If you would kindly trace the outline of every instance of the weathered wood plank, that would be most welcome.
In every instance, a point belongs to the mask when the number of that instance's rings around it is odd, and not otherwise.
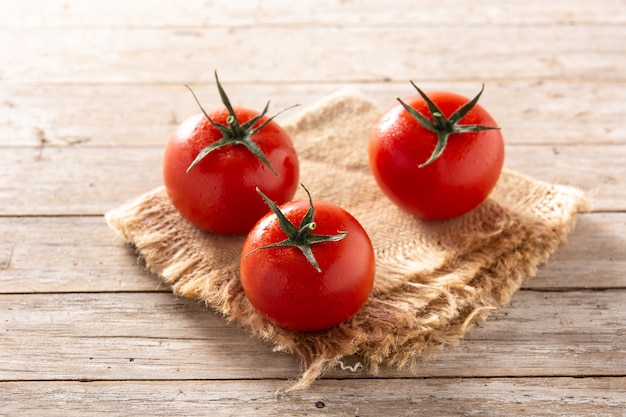
[[[271,2],[255,0],[224,2],[216,1],[188,0],[183,3],[177,2],[175,8],[169,0],[151,1],[150,7],[134,2],[110,1],[93,5],[79,1],[55,1],[35,0],[27,3],[14,1],[0,17],[0,26],[57,27],[144,27],[149,26],[190,27],[258,25],[293,25],[326,24],[346,26],[353,25],[365,26],[374,25],[396,26],[409,24],[422,26],[462,22],[466,24],[518,25],[525,24],[571,24],[590,23],[603,24],[624,22],[622,11],[623,3],[618,0],[601,0],[593,2],[577,0],[554,0],[547,3],[508,0],[505,5],[497,0],[483,0],[478,3],[449,0],[439,0],[436,6],[425,0],[402,0],[394,2],[394,7],[384,7],[376,0],[353,2],[337,0],[275,0]]]
[[[0,215],[13,213],[17,215],[40,214],[65,215],[74,213],[89,214],[101,214],[123,201],[162,184],[161,163],[163,148],[125,148],[79,149],[47,147],[39,149],[35,148],[3,149],[0,155]]]
[[[0,293],[60,292],[151,291],[170,291],[153,276],[148,274],[139,262],[131,249],[117,238],[107,226],[103,217],[40,217],[0,218]]]
[[[135,293],[75,294],[6,294],[0,296],[0,380],[142,380],[294,378],[298,373],[298,365],[292,356],[271,352],[270,347],[227,324],[223,319],[192,300],[177,298],[168,293]],[[520,291],[514,297],[511,305],[497,311],[479,327],[472,329],[459,346],[445,350],[438,359],[423,364],[415,374],[405,371],[386,369],[380,375],[390,377],[551,376],[623,376],[626,368],[626,312],[622,307],[626,294],[625,290],[553,292]],[[365,375],[339,369],[328,373],[327,377],[351,378]]]
[[[114,236],[101,216],[93,217],[0,217],[0,293],[71,292],[169,291],[156,278],[145,271],[129,248]],[[624,275],[626,268],[626,213],[593,213],[579,215],[577,227],[569,238],[569,243],[559,248],[548,263],[540,268],[537,276],[524,284],[524,288],[553,290],[626,288],[626,279]]]
[[[567,243],[561,246],[551,258],[548,263],[540,268],[535,278],[528,281],[524,284],[525,288],[558,290],[565,288],[626,288],[626,273],[626,222],[625,213],[595,213],[578,215],[576,227],[568,239]]]
[[[624,378],[592,378],[444,379],[357,380],[325,380],[305,391],[282,396],[274,394],[284,386],[283,381],[178,381],[174,384],[155,382],[60,382],[0,383],[0,390],[6,394],[0,400],[0,407],[7,416],[26,416],[35,415],[43,417],[78,415],[85,417],[106,415],[111,416],[213,416],[217,417],[232,416],[351,416],[368,417],[391,416],[511,416],[531,415],[581,417],[623,417],[626,390]]]
[[[94,146],[158,146],[164,144],[180,122],[199,110],[191,95],[181,83],[177,85],[44,86],[37,88],[22,86],[0,86],[0,146],[40,146],[43,142],[47,145],[87,147]],[[508,144],[626,144],[626,127],[621,120],[626,111],[626,84],[577,83],[574,89],[569,83],[555,82],[493,82],[487,80],[481,103],[497,120]],[[395,103],[395,99],[415,92],[407,79],[402,81],[381,83],[322,83],[286,84],[229,82],[224,85],[233,102],[251,108],[262,109],[267,100],[271,100],[270,110],[275,112],[294,104],[303,105],[278,117],[279,122],[295,115],[318,100],[347,86],[357,88],[383,109]],[[418,74],[412,74],[413,79],[425,90],[444,90],[453,91],[472,97],[480,87],[480,82],[460,82],[454,81],[422,82]],[[203,84],[193,81],[192,86],[207,109],[221,105],[214,82]]]
[[[510,169],[519,171],[538,179],[549,182],[577,187],[585,191],[590,200],[592,210],[609,211],[624,211],[626,200],[626,187],[621,182],[626,173],[626,146],[595,146],[594,145],[544,147],[534,146],[508,146],[505,165]]]
[[[8,216],[31,215],[96,215],[101,214],[142,193],[162,184],[161,171],[163,147],[81,148],[45,146],[41,148],[4,148],[0,154],[0,215]],[[588,193],[594,210],[609,211],[626,211],[626,147],[618,145],[596,146],[507,146],[505,166],[541,180],[579,187]]]
[[[486,82],[497,80],[563,80],[609,82],[622,82],[626,80],[621,64],[626,53],[626,30],[621,26],[533,26],[521,31],[519,27],[486,25],[470,26],[461,24],[452,26],[432,26],[416,30],[413,25],[394,28],[382,27],[264,27],[255,25],[235,28],[165,29],[142,28],[0,29],[0,54],[3,60],[0,78],[9,85],[177,83],[196,83],[211,82],[214,68],[221,70],[224,81],[327,82],[381,81],[390,79],[400,81],[416,77],[426,81],[448,80]],[[20,40],[20,48],[13,47],[15,38]]]

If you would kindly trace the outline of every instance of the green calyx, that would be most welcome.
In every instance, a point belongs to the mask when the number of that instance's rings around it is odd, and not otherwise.
[[[314,208],[310,194],[306,187],[302,186],[307,194],[309,202],[309,208],[307,212],[300,222],[300,226],[296,227],[281,211],[278,206],[257,188],[257,191],[265,201],[273,212],[277,217],[281,228],[287,236],[286,240],[255,249],[247,253],[245,257],[258,250],[282,247],[296,247],[301,251],[311,265],[319,272],[322,272],[311,249],[311,245],[326,242],[335,242],[344,239],[349,233],[343,232],[336,235],[316,235],[311,233],[317,227],[314,218]]]
[[[253,135],[260,131],[276,117],[283,112],[296,106],[295,105],[285,109],[264,121],[263,123],[256,127],[253,126],[267,114],[270,102],[268,101],[265,107],[261,113],[243,124],[240,123],[237,117],[228,97],[223,89],[218,77],[217,72],[215,72],[215,77],[218,89],[221,99],[229,114],[225,124],[217,123],[209,116],[200,103],[193,90],[187,85],[185,85],[193,95],[194,99],[209,122],[221,132],[222,138],[201,150],[185,172],[189,173],[208,153],[228,145],[243,145],[265,164],[269,167],[275,175],[279,175],[266,156],[256,143],[252,139]]]
[[[442,154],[448,143],[449,136],[456,133],[463,133],[476,132],[486,130],[498,130],[498,127],[494,127],[479,125],[458,125],[461,120],[477,103],[484,89],[484,84],[478,94],[470,101],[462,106],[447,118],[436,104],[420,89],[411,80],[411,83],[427,104],[430,114],[433,120],[432,121],[405,103],[400,98],[396,98],[400,103],[423,127],[437,135],[438,142],[433,152],[427,161],[419,165],[420,168],[427,166],[436,160]]]

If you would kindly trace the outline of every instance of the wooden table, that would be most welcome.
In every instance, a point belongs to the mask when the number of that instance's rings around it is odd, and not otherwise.
[[[415,416],[519,416],[626,416],[626,4],[625,0],[479,1],[366,0],[190,1],[156,0],[150,1],[8,0],[1,3],[0,32],[0,415],[5,416]],[[309,389],[284,396],[274,395],[300,372],[294,357],[275,352],[192,300],[176,298],[138,264],[133,254],[105,224],[103,213],[161,184],[161,159],[165,143],[177,124],[198,109],[183,84],[192,84],[206,107],[219,104],[212,71],[218,69],[225,88],[238,104],[259,108],[270,98],[275,111],[294,103],[308,105],[345,86],[357,87],[383,108],[413,91],[409,79],[428,89],[446,89],[473,96],[485,82],[482,101],[502,127],[507,143],[507,167],[542,180],[581,187],[591,199],[591,212],[580,215],[569,240],[513,298],[512,302],[469,333],[461,344],[422,366],[416,374],[386,368],[376,377],[335,369]]]

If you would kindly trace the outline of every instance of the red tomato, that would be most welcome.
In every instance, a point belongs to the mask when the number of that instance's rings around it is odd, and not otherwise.
[[[180,124],[166,146],[163,165],[164,184],[172,204],[187,220],[206,231],[223,234],[244,234],[269,210],[256,192],[257,187],[263,189],[269,197],[281,203],[288,201],[294,196],[299,180],[299,163],[294,146],[289,136],[276,122],[265,116],[268,107],[261,113],[245,108],[231,106],[215,75],[225,107],[192,116]]]
[[[433,92],[426,95],[416,87],[419,93],[406,98],[387,110],[374,127],[369,144],[370,167],[381,190],[399,207],[417,217],[429,220],[443,220],[463,215],[476,207],[487,198],[499,178],[504,163],[504,141],[494,119],[477,102],[483,90],[472,100],[450,92]]]
[[[244,243],[240,265],[240,271],[243,288],[251,304],[266,318],[281,327],[299,331],[314,331],[328,328],[338,325],[356,313],[366,301],[372,289],[375,271],[375,257],[371,242],[365,230],[353,216],[338,206],[322,201],[312,201],[293,201],[271,209],[279,212],[270,212],[253,227]]]

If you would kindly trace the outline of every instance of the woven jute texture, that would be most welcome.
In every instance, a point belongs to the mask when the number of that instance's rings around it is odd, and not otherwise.
[[[539,181],[506,169],[488,200],[467,215],[444,222],[422,222],[400,211],[378,189],[368,167],[367,144],[372,126],[383,112],[357,90],[344,89],[326,98],[282,124],[294,142],[301,161],[301,181],[316,199],[329,201],[345,208],[359,220],[370,236],[376,252],[377,271],[373,291],[365,306],[352,318],[338,327],[319,332],[303,333],[284,330],[263,319],[252,307],[243,292],[237,272],[244,236],[221,236],[202,232],[180,217],[161,186],[105,214],[109,225],[135,249],[149,271],[170,287],[174,294],[199,300],[251,334],[269,343],[274,350],[293,354],[301,359],[302,370],[288,390],[305,388],[327,370],[341,364],[344,357],[357,355],[366,372],[374,374],[383,366],[414,369],[445,347],[457,344],[473,325],[485,319],[491,311],[506,304],[525,279],[530,278],[564,240],[573,227],[576,213],[586,209],[586,201],[581,190]],[[300,189],[295,198],[305,198]]]

